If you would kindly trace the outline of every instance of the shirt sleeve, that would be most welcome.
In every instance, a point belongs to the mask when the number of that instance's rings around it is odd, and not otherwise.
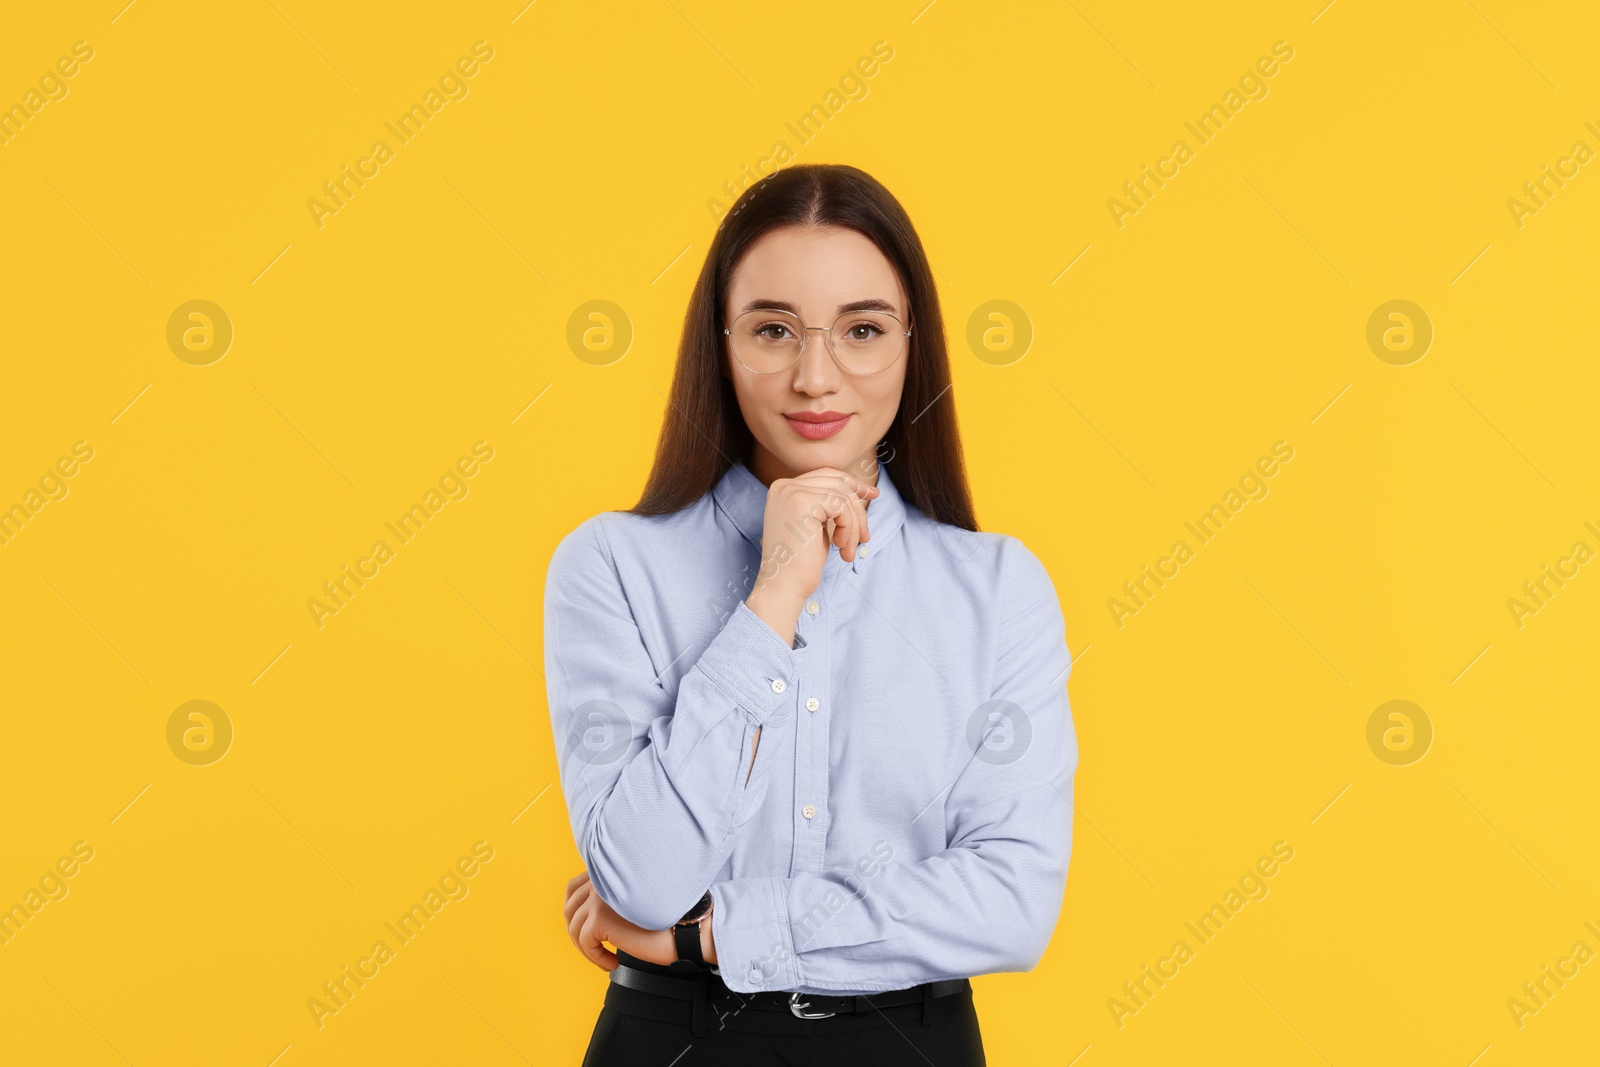
[[[548,569],[545,596],[545,657],[548,699],[563,788],[574,837],[595,890],[620,916],[648,929],[667,929],[701,897],[732,851],[734,831],[757,812],[768,788],[772,731],[786,727],[794,716],[794,680],[807,650],[802,637],[793,649],[741,600],[672,693],[661,678],[682,650],[662,650],[659,666],[645,644],[613,561],[601,514],[586,521],[559,543]],[[758,726],[765,731],[752,765],[751,742]]]
[[[1060,606],[1046,569],[1020,541],[1008,537],[1010,577],[1005,581],[993,697],[972,720],[992,725],[970,743],[954,782],[930,781],[930,790],[950,786],[945,804],[947,848],[919,862],[899,862],[885,843],[839,870],[777,878],[736,878],[713,884],[713,935],[720,975],[730,988],[741,993],[784,989],[818,993],[880,991],[944,979],[1034,968],[1048,945],[1062,906],[1071,843],[1071,794],[1079,755],[1065,685],[1070,664]]]

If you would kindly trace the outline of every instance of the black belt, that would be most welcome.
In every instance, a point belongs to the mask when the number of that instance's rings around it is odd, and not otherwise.
[[[971,987],[967,979],[940,980],[905,989],[870,994],[834,995],[768,991],[753,993],[738,993],[728,988],[719,976],[706,969],[698,975],[683,978],[649,973],[637,967],[621,964],[610,972],[610,982],[630,989],[694,1003],[697,1030],[702,1027],[709,998],[713,996],[735,1002],[740,1009],[787,1012],[800,1019],[820,1019],[847,1013],[864,1013],[884,1008],[922,1003],[924,1023],[931,1020],[930,1005],[934,999],[959,993]]]

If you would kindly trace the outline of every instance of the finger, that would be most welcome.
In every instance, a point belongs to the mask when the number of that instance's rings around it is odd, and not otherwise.
[[[839,549],[841,557],[847,561],[853,560],[855,547],[859,543],[861,530],[861,519],[850,502],[846,501],[841,510],[841,520],[837,522],[835,542]]]
[[[845,524],[848,540],[840,543],[841,558],[852,561],[857,557],[859,545],[870,537],[867,516],[867,504],[859,496],[849,495],[843,499],[842,513],[847,517]]]
[[[825,467],[816,469],[813,473],[820,473],[839,477],[848,481],[852,486],[864,498],[869,498],[878,492],[878,487],[870,482],[860,471],[853,469],[848,470],[837,468]]]
[[[844,472],[837,472],[832,468],[822,468],[795,479],[803,484],[824,489],[842,497],[855,507],[860,519],[858,542],[870,540],[870,524],[867,520],[868,510],[866,505],[881,494],[880,489]]]
[[[580,933],[580,949],[589,960],[602,970],[609,971],[615,969],[618,963],[615,953],[604,948],[601,937],[592,922],[584,927]]]
[[[595,909],[594,900],[586,900],[567,918],[569,938],[581,949],[580,935],[586,924],[592,923]]]
[[[854,539],[851,545],[851,560],[857,557],[860,544],[870,539],[867,502],[856,496],[851,496],[848,501],[849,508],[854,518],[852,528]]]
[[[830,496],[836,496],[847,500],[864,503],[876,498],[880,493],[877,487],[868,485],[853,477],[845,475],[813,473],[794,479],[793,483],[796,488],[803,490],[820,491]]]
[[[871,538],[868,502],[855,497],[851,502],[860,514],[860,541],[865,542]]]
[[[567,917],[567,929],[569,936],[575,946],[581,950],[580,933],[587,916],[581,908]]]
[[[864,500],[874,499],[880,492],[878,487],[867,482],[858,476],[836,468],[823,467],[798,475],[794,480],[803,484],[814,484],[814,479],[837,479],[852,494]]]
[[[565,889],[565,893],[569,896],[579,884],[589,881],[589,873],[585,869],[567,882]]]
[[[852,559],[855,546],[859,541],[864,522],[864,511],[860,507],[860,501],[852,494],[841,493],[837,486],[824,490],[814,490],[822,506],[830,512],[833,524],[831,543],[838,547],[842,557],[848,560]]]
[[[826,543],[842,544],[840,536],[841,527],[850,520],[846,510],[846,503],[854,497],[845,491],[839,481],[827,482],[818,481],[812,484],[797,484],[792,491],[803,504],[808,518],[816,523]]]
[[[592,885],[585,883],[568,896],[564,904],[563,914],[565,919],[570,922],[574,913],[593,893]]]
[[[852,499],[851,503],[858,516],[855,528],[856,539],[851,546],[851,556],[852,560],[858,557],[861,544],[867,541],[870,537],[870,532],[865,504],[858,499]]]

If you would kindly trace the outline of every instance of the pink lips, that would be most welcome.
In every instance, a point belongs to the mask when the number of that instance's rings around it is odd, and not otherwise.
[[[797,433],[808,439],[819,440],[828,438],[841,431],[852,416],[832,411],[822,412],[797,412],[784,415]]]

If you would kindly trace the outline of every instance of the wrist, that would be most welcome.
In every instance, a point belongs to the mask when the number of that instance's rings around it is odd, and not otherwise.
[[[671,928],[660,931],[649,931],[639,951],[624,949],[638,958],[647,962],[661,966],[669,966],[678,956]]]
[[[708,910],[700,922],[701,952],[706,963],[713,966],[718,964],[713,934],[712,911],[714,907],[713,901],[713,908]]]
[[[672,945],[672,957],[668,964],[669,969],[677,974],[692,975],[715,962],[714,956],[708,958],[710,916],[714,901],[708,889],[701,898],[669,931]]]
[[[793,596],[783,591],[768,587],[755,590],[746,599],[745,604],[781,638],[793,648],[796,625],[805,598]]]

